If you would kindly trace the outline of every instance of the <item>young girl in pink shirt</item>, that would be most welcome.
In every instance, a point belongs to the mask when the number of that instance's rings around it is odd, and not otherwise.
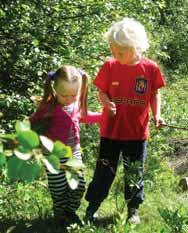
[[[81,160],[82,160],[80,147],[79,122],[90,123],[100,122],[100,114],[96,113],[87,112],[88,76],[86,72],[69,65],[64,65],[55,72],[50,72],[47,77],[44,89],[44,96],[38,107],[36,112],[31,117],[31,123],[34,129],[41,130],[41,133],[54,141],[59,140],[72,148],[73,156]],[[65,173],[62,168],[58,174],[52,174],[47,172],[49,188],[53,202],[54,215],[63,225],[67,226],[67,225],[75,222],[80,223],[79,217],[77,216],[76,211],[79,208],[81,199],[85,190],[85,183],[83,174],[79,174],[79,184],[77,188],[73,190],[70,188],[66,180]],[[62,158],[60,162],[64,164],[68,158]]]

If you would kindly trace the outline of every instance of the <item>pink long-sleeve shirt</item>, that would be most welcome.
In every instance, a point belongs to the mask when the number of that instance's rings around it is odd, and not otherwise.
[[[52,114],[49,118],[47,118],[49,106],[47,105],[41,110],[36,112],[31,116],[30,120],[32,125],[36,125],[35,124],[40,122],[42,125],[43,121],[43,120],[47,119],[47,126],[45,132],[42,134],[54,141],[59,140],[65,144],[67,144],[68,140],[71,130],[74,132],[74,144],[78,144],[80,141],[80,136],[79,134],[80,130],[79,123],[85,123],[89,124],[94,123],[100,123],[101,119],[101,113],[95,112],[88,112],[88,115],[81,117],[77,104],[74,103],[72,106],[72,111],[70,114],[64,110],[62,106],[58,105],[55,108]]]

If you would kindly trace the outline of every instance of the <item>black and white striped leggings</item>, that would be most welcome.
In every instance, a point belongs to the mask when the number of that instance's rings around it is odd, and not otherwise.
[[[74,190],[72,190],[69,186],[65,176],[65,172],[62,168],[58,174],[54,174],[47,172],[48,180],[48,184],[51,195],[53,202],[54,217],[55,216],[61,216],[66,212],[74,212],[79,208],[81,199],[83,196],[85,189],[85,184],[83,172],[81,173],[83,174],[79,174],[79,183],[78,187]],[[80,150],[74,151],[74,157],[76,152],[76,158],[79,154],[79,159],[81,159],[81,155]],[[65,163],[67,159],[68,158],[64,158],[59,162],[64,163]]]

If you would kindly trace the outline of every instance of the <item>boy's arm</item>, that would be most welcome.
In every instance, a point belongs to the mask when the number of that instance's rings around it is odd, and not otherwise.
[[[161,128],[164,123],[164,121],[162,117],[161,116],[161,99],[160,90],[158,89],[154,91],[153,90],[151,95],[150,104],[151,108],[154,122],[156,128]]]
[[[101,90],[99,90],[98,96],[100,101],[104,108],[105,106],[109,111],[110,116],[112,116],[116,115],[116,107],[115,103],[111,101],[107,94],[105,93]]]

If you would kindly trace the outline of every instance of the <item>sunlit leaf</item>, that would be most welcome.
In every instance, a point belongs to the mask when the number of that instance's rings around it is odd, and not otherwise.
[[[48,156],[47,157],[48,161],[50,162],[55,169],[59,170],[60,168],[60,159],[56,156],[52,154]]]
[[[29,131],[31,127],[30,128],[30,124],[29,120],[25,120],[21,121],[16,121],[16,123],[15,128],[17,133],[19,133],[21,131]]]
[[[70,146],[66,146],[65,150],[66,150],[64,155],[62,156],[66,158],[71,158],[73,156],[72,152],[72,148]]]
[[[27,131],[19,132],[17,138],[20,143],[23,147],[24,148],[30,150],[36,148],[38,145],[39,147],[39,138],[36,132],[35,132],[31,130]]]
[[[3,152],[6,157],[9,157],[13,155],[13,151],[11,150],[4,150]]]
[[[31,158],[32,154],[30,153],[25,153],[18,151],[20,150],[15,149],[14,152],[15,155],[20,159],[25,160],[29,160]]]
[[[53,174],[57,174],[60,172],[53,167],[53,166],[46,158],[42,158],[42,160],[49,172],[51,172]]]
[[[16,138],[16,134],[0,134],[0,138],[14,140]]]
[[[67,166],[71,167],[73,169],[78,170],[83,168],[84,166],[84,165],[81,159],[73,158],[69,159],[65,164]]]
[[[53,150],[54,145],[53,141],[45,136],[42,136],[41,134],[40,139],[41,141],[43,146],[50,152],[54,151]]]
[[[59,158],[63,158],[64,157],[68,158],[72,157],[72,151],[71,147],[67,146],[61,142],[60,141],[56,141],[54,144],[54,147],[52,153],[59,157]]]
[[[74,190],[78,187],[79,183],[79,177],[77,173],[75,172],[66,170],[65,173],[67,181],[71,189]]]

